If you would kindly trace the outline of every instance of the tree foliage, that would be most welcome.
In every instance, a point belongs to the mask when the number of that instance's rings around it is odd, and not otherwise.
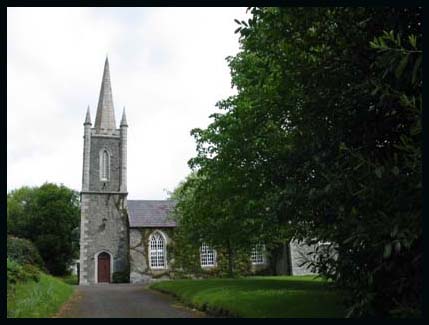
[[[8,193],[7,202],[7,230],[8,234],[32,241],[39,251],[49,272],[55,275],[62,275],[67,273],[68,267],[72,260],[78,256],[79,248],[79,232],[80,210],[78,193],[62,185],[59,186],[51,183],[46,183],[39,187],[22,187]]]
[[[189,162],[197,175],[186,181],[178,201],[178,210],[182,215],[182,222],[199,238],[210,238],[212,244],[226,243],[230,238],[237,238],[236,245],[278,235],[288,239],[292,237],[312,243],[320,241],[329,242],[339,255],[317,253],[311,265],[348,293],[349,316],[378,315],[418,315],[421,311],[422,230],[421,225],[421,169],[422,51],[421,8],[250,8],[251,19],[238,23],[241,49],[236,56],[228,58],[233,84],[237,90],[237,94],[219,102],[216,106],[223,112],[212,115],[213,122],[205,129],[194,129],[192,133],[197,141],[197,156]]]
[[[20,264],[30,264],[38,267],[42,270],[45,270],[43,259],[42,259],[38,250],[32,242],[26,239],[23,239],[12,236],[7,236],[7,258],[15,261]]]
[[[268,213],[258,216],[251,212],[257,202],[252,201],[248,202],[242,201],[243,197],[240,196],[240,189],[236,187],[232,178],[228,180],[219,175],[210,182],[206,181],[211,173],[203,174],[201,170],[199,173],[193,173],[173,192],[172,199],[177,201],[175,212],[175,217],[179,225],[176,236],[180,237],[182,242],[187,242],[198,250],[203,242],[214,248],[219,252],[224,251],[227,256],[229,275],[233,276],[237,273],[241,273],[242,269],[239,262],[243,256],[247,256],[253,246],[258,243],[262,242],[270,249],[284,242],[276,240],[280,237],[281,229],[276,221],[268,222],[270,217]]]

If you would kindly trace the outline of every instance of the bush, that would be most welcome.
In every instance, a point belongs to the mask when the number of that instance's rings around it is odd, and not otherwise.
[[[19,282],[23,282],[31,280],[38,282],[40,278],[40,272],[38,268],[32,265],[28,264],[22,265],[13,259],[7,258],[7,282],[8,292],[12,287],[12,286]]]
[[[32,280],[36,282],[37,282],[40,280],[40,276],[41,272],[40,271],[36,266],[29,264],[24,264],[22,267],[23,270],[25,275],[25,279],[28,280]]]
[[[114,272],[112,276],[112,282],[115,283],[129,283],[129,273],[127,272]]]
[[[7,236],[7,255],[8,259],[12,259],[17,263],[22,265],[29,264],[38,266],[40,269],[45,270],[45,266],[43,260],[40,255],[38,250],[32,242],[28,240],[19,238],[12,236]]]
[[[25,274],[23,269],[21,265],[15,261],[11,259],[7,258],[7,282],[8,288],[12,285],[16,283],[25,279]]]

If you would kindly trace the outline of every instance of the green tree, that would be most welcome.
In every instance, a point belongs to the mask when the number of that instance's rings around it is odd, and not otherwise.
[[[200,173],[192,173],[183,183],[178,186],[172,195],[172,199],[177,201],[175,216],[179,226],[177,230],[187,243],[193,243],[196,248],[200,247],[203,242],[218,250],[225,250],[227,254],[229,275],[234,276],[237,272],[235,263],[240,251],[247,252],[257,243],[264,242],[269,249],[279,244],[275,239],[279,238],[280,229],[277,222],[268,223],[266,218],[256,216],[249,218],[243,217],[252,210],[253,202],[242,203],[240,194],[235,192],[233,180],[229,182],[219,176],[216,181],[206,182],[207,175],[202,174],[200,170]]]
[[[12,191],[8,193],[7,202],[7,216],[8,234],[27,239],[33,242],[39,251],[49,272],[55,275],[61,275],[65,274],[72,260],[78,256],[79,248],[79,242],[78,231],[80,216],[79,198],[78,193],[62,185],[59,186],[51,183],[46,183],[39,187],[23,187]]]
[[[210,231],[212,239],[221,238],[231,229],[234,234],[252,229],[248,234],[270,234],[269,227],[287,225],[287,236],[312,243],[329,242],[338,254],[337,258],[319,251],[311,265],[349,293],[350,315],[418,315],[421,311],[421,122],[421,65],[422,55],[421,8],[252,8],[250,20],[239,22],[241,51],[234,57],[228,58],[233,84],[239,93],[218,103],[222,113],[212,115],[213,121],[205,130],[192,130],[197,142],[197,156],[189,162],[199,177],[190,200],[188,209],[182,210],[185,219],[194,212],[193,223],[199,232]]]

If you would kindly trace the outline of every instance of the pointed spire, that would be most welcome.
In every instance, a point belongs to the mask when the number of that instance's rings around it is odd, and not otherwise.
[[[84,125],[92,125],[91,121],[90,112],[90,108],[88,104],[87,113],[86,111],[86,116],[85,120]]]
[[[111,86],[109,66],[108,57],[106,57],[103,76],[98,104],[95,122],[95,127],[98,132],[103,129],[111,131],[116,129],[116,125],[114,111]]]
[[[122,117],[120,125],[121,127],[124,126],[128,126],[126,116],[125,110],[125,106],[124,105]]]

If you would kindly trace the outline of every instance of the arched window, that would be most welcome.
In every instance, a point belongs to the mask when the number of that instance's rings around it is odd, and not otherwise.
[[[263,244],[257,244],[252,248],[251,255],[251,260],[252,264],[264,264],[265,262],[264,254],[265,250],[265,248]]]
[[[105,149],[101,151],[100,158],[100,179],[103,181],[107,181],[109,180],[110,168],[110,157],[108,151]]]
[[[216,254],[215,250],[208,246],[207,244],[203,243],[200,249],[200,257],[201,265],[202,267],[215,266],[216,260]]]
[[[151,235],[149,242],[149,251],[150,263],[150,267],[156,269],[162,269],[166,267],[166,259],[165,246],[166,246],[164,237],[158,232],[156,232]]]

